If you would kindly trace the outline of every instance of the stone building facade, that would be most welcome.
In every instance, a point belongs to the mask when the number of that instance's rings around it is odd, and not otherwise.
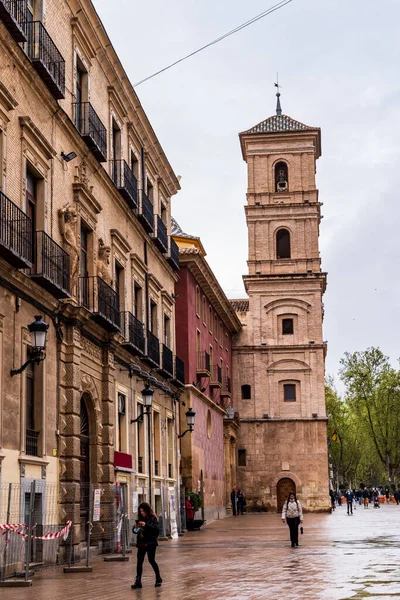
[[[248,229],[249,258],[248,263],[249,273],[243,277],[248,299],[232,303],[244,327],[234,338],[233,357],[233,391],[239,408],[241,425],[238,446],[238,477],[249,507],[255,510],[281,510],[282,504],[290,491],[296,491],[306,510],[315,511],[329,509],[328,482],[327,425],[324,391],[324,364],[327,347],[322,336],[323,308],[322,299],[326,286],[326,275],[322,270],[318,243],[321,205],[315,180],[316,162],[321,153],[321,129],[307,126],[281,113],[278,102],[277,114],[240,134],[242,153],[248,169],[247,205],[245,209]]]
[[[0,20],[0,462],[2,482],[22,484],[23,490],[33,480],[51,483],[103,486],[126,485],[130,512],[134,495],[138,501],[151,498],[158,514],[166,514],[171,493],[178,496],[180,466],[178,456],[179,411],[175,393],[183,383],[183,369],[176,371],[174,290],[179,266],[179,251],[171,236],[171,198],[179,189],[178,181],[90,0],[3,2]],[[23,373],[12,377],[9,370],[20,367],[30,355],[28,327],[38,314],[49,324],[46,359],[30,365]],[[143,412],[142,388],[149,381],[154,391],[149,440],[147,418],[134,424],[130,422]],[[87,507],[82,504],[74,511],[75,540],[83,539]]]
[[[173,222],[173,236],[179,248],[180,258],[179,278],[176,284],[176,319],[178,324],[176,336],[177,353],[185,362],[185,388],[181,399],[186,405],[181,407],[181,428],[185,429],[185,413],[188,406],[196,412],[196,421],[193,433],[185,435],[181,440],[182,464],[182,483],[187,492],[191,491],[200,493],[203,501],[203,517],[207,520],[225,517],[230,507],[230,491],[236,483],[236,464],[237,448],[236,444],[238,425],[234,407],[235,403],[231,385],[232,369],[232,336],[241,329],[240,322],[205,258],[206,254],[200,238],[184,233],[177,223]]]

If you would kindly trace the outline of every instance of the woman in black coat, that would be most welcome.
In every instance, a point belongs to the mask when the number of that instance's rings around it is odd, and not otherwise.
[[[159,526],[158,521],[151,507],[148,503],[141,503],[138,510],[139,518],[136,522],[133,532],[137,534],[137,540],[136,547],[138,548],[137,557],[137,571],[136,580],[131,589],[142,588],[141,580],[144,560],[146,553],[150,564],[155,572],[156,578],[155,587],[161,587],[162,581],[158,565],[155,560],[156,551],[158,544],[157,540],[159,533]]]

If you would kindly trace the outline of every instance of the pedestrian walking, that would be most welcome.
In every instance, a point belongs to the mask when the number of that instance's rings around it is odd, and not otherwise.
[[[339,506],[343,505],[342,504],[342,494],[340,490],[339,491],[337,494],[337,501]]]
[[[399,505],[400,499],[400,490],[398,489],[397,489],[394,494],[394,497],[397,505]]]
[[[350,515],[350,514],[353,515],[353,502],[354,496],[353,492],[349,489],[348,488],[345,494],[345,495],[347,503],[347,514]]]
[[[363,497],[364,509],[369,507],[369,492],[367,488],[364,488],[363,493]]]
[[[185,499],[186,522],[187,529],[189,530],[193,530],[194,524],[194,508],[191,502],[190,496],[188,494]]]
[[[246,505],[246,501],[243,493],[241,489],[239,489],[237,493],[237,498],[236,496],[237,502],[237,514],[244,514],[244,508]]]
[[[291,492],[283,506],[282,515],[282,519],[283,523],[287,523],[289,528],[290,534],[291,546],[293,547],[298,546],[298,533],[299,525],[303,523],[303,513],[301,504],[299,500],[297,500],[295,493]]]
[[[136,522],[133,532],[137,535],[137,540],[136,547],[138,548],[137,555],[137,570],[135,583],[130,587],[133,589],[142,588],[141,582],[144,558],[147,552],[148,560],[156,575],[155,587],[160,587],[162,583],[159,568],[155,560],[156,551],[158,544],[157,539],[159,535],[159,526],[158,521],[150,505],[146,502],[140,504],[138,511],[139,518]]]
[[[391,502],[390,501],[390,493],[389,488],[386,488],[385,492],[386,502],[387,503]]]
[[[230,498],[231,496],[232,512],[233,516],[236,516],[237,512],[237,498],[236,489],[234,488],[233,487]]]
[[[333,511],[335,510],[336,502],[336,497],[335,492],[331,489],[330,488],[329,495],[330,493],[331,506],[331,510]]]

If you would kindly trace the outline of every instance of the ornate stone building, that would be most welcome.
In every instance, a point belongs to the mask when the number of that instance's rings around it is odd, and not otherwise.
[[[239,407],[241,428],[238,444],[238,478],[250,508],[257,510],[281,510],[283,501],[292,490],[297,492],[306,510],[326,510],[329,506],[328,483],[327,424],[324,391],[324,363],[327,348],[322,336],[323,307],[322,297],[326,287],[326,273],[322,272],[318,241],[321,205],[315,180],[316,160],[321,156],[321,134],[319,128],[309,127],[281,113],[278,95],[277,114],[240,134],[241,150],[248,169],[248,180],[246,213],[249,249],[248,263],[249,273],[243,277],[248,300],[232,302],[244,327],[234,338],[233,359],[233,390]]]
[[[174,394],[183,382],[183,371],[175,369],[175,313],[174,288],[179,267],[179,250],[170,235],[170,201],[180,185],[90,0],[57,1],[53,0],[0,2],[0,476],[5,483],[21,483],[22,495],[32,480],[40,482],[42,491],[48,482],[67,484],[111,486],[117,482],[127,488],[131,515],[133,493],[138,501],[151,498],[158,514],[166,514],[169,494],[178,494],[179,477],[178,443],[179,413]],[[31,351],[27,327],[38,314],[49,324],[46,358],[40,364],[32,363],[23,373],[11,376],[10,371],[25,362]],[[147,421],[130,424],[143,411],[142,388],[148,380],[155,391],[148,438]],[[82,499],[73,512],[75,540],[83,539],[88,507]]]
[[[236,483],[236,467],[238,422],[235,418],[235,400],[232,393],[232,336],[241,329],[240,322],[205,258],[206,254],[200,238],[184,233],[174,220],[172,233],[180,251],[180,266],[179,279],[176,284],[176,317],[178,325],[176,336],[177,353],[185,362],[185,389],[181,399],[196,412],[196,424],[192,434],[184,436],[181,441],[182,461],[182,482],[186,490],[200,493],[203,500],[203,513],[206,520],[225,517],[230,506],[230,491]],[[187,408],[181,407],[181,428],[185,427],[185,412]]]

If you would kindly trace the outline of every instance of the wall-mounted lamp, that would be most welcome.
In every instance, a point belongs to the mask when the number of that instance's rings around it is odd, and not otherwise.
[[[61,156],[65,162],[69,162],[78,156],[77,155],[75,152],[74,152],[72,151],[67,154],[63,152],[61,152]]]
[[[312,412],[312,417],[316,419],[318,416],[318,414],[314,412],[313,414]]]
[[[35,321],[28,326],[31,338],[31,347],[30,358],[18,369],[11,369],[10,374],[13,376],[22,373],[28,366],[34,362],[38,364],[46,358],[44,352],[46,348],[47,336],[49,325],[42,321],[42,316],[35,316]]]
[[[150,386],[148,382],[145,387],[142,391],[141,393],[144,407],[146,408],[146,413],[149,417],[150,416],[150,412],[151,410],[154,392],[154,391]],[[142,413],[135,419],[131,419],[131,423],[140,422],[144,421],[143,420],[143,413]]]
[[[195,420],[196,413],[190,408],[189,409],[186,413],[186,419],[188,427],[189,428],[182,433],[183,434],[178,435],[178,438],[182,438],[186,433],[191,432],[193,431]]]

